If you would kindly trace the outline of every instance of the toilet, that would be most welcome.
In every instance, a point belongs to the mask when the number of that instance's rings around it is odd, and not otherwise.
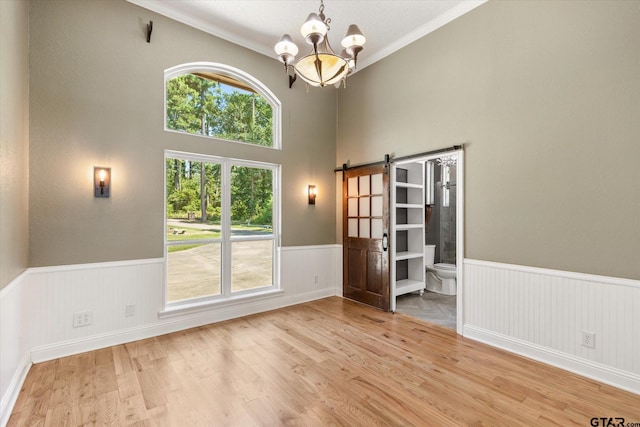
[[[456,295],[457,286],[456,283],[456,264],[440,263],[434,264],[435,252],[435,245],[425,245],[424,252],[426,271],[426,290],[433,292],[448,295]]]

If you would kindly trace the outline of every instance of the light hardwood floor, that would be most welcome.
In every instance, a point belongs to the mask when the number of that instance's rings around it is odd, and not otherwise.
[[[34,365],[28,374],[8,426],[121,425],[152,426],[249,426],[256,425],[351,426],[528,425],[590,425],[591,417],[624,417],[626,422],[640,422],[640,397],[461,337],[453,331],[402,315],[381,312],[340,298],[331,298]]]

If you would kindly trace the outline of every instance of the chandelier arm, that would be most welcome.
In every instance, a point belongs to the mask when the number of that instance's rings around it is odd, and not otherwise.
[[[319,77],[321,87],[322,86],[324,86],[324,82],[322,74],[322,62],[316,53],[316,59],[314,62],[315,67]]]
[[[329,81],[334,78],[338,76],[344,72],[345,66],[346,65],[343,65],[328,79],[326,80]],[[345,79],[346,81],[346,76]]]
[[[318,55],[318,46],[319,42],[320,44],[327,39],[322,39],[322,40],[315,34],[313,34],[309,36],[309,38],[313,47],[313,51],[316,56]]]

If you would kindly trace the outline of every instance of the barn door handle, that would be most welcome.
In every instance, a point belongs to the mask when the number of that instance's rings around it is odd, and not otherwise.
[[[382,243],[383,251],[387,251],[388,247],[388,236],[386,232],[383,234]]]

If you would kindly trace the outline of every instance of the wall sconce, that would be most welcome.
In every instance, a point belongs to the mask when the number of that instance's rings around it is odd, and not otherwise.
[[[99,167],[94,167],[94,197],[110,197],[111,168]]]
[[[308,203],[311,205],[315,205],[316,203],[317,190],[315,185],[308,185]]]

